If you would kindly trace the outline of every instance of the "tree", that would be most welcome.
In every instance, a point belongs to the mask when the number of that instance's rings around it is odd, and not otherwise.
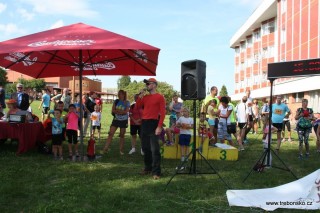
[[[129,76],[123,76],[119,78],[118,81],[118,90],[126,88],[131,82],[131,77]]]
[[[225,96],[228,96],[228,92],[226,87],[227,86],[223,85],[220,90],[219,96],[220,95],[221,97]]]
[[[42,89],[45,88],[46,83],[45,83],[44,79],[36,79],[28,80],[21,78],[19,78],[18,81],[12,84],[8,84],[6,87],[6,90],[8,94],[12,93],[16,91],[16,84],[19,83],[23,84],[24,85],[24,89],[28,91],[33,90],[31,91],[41,92]]]
[[[6,85],[8,81],[7,77],[7,73],[6,70],[0,67],[0,85],[1,83],[4,88],[5,86]]]

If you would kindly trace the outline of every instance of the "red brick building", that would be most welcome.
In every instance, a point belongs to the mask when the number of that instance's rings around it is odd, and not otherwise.
[[[267,67],[268,63],[311,59],[320,57],[320,23],[319,19],[320,5],[320,0],[264,0],[248,19],[238,30],[233,36],[230,41],[230,47],[235,50],[235,56],[234,60],[235,68],[234,78],[235,82],[235,90],[232,99],[236,100],[240,100],[247,89],[250,89],[253,98],[262,98],[270,96],[270,84],[267,78]],[[309,101],[309,106],[313,108],[315,112],[320,112],[319,98],[320,94],[320,85],[318,84],[320,77],[316,76],[299,78],[287,78],[277,79],[274,83],[274,95],[283,95],[288,101],[292,110],[301,105],[301,99],[306,97]]]

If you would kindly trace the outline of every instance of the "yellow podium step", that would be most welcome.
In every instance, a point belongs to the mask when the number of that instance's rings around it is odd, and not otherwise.
[[[234,161],[238,160],[238,149],[232,146],[225,144],[220,143],[216,143],[216,147],[209,147],[208,152],[208,159],[215,160],[223,160]]]
[[[174,145],[168,146],[164,145],[163,148],[163,158],[168,159],[180,159],[181,157],[181,150],[179,145],[178,144],[178,138],[176,138],[176,141]],[[202,154],[206,159],[208,155],[208,148],[209,140],[207,137],[203,138],[199,136],[197,136],[196,139],[196,148],[200,148],[200,144],[202,144]],[[193,148],[193,136],[191,136],[191,142],[189,148],[189,152],[191,152]],[[196,159],[201,159],[201,157],[198,153]],[[192,153],[189,157],[190,161],[192,157]]]

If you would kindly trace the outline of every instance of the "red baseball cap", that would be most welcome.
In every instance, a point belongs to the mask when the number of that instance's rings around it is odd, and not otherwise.
[[[154,78],[150,78],[148,79],[144,79],[143,82],[146,83],[152,82],[156,84],[157,84],[157,80]]]

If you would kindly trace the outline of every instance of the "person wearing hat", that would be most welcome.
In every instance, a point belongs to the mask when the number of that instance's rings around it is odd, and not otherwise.
[[[26,111],[29,109],[30,103],[29,101],[30,99],[29,95],[24,92],[23,89],[23,84],[19,83],[16,85],[17,91],[17,92],[11,94],[10,100],[11,99],[12,99],[16,100],[17,106],[20,109]]]
[[[6,103],[8,107],[8,112],[4,115],[2,119],[4,120],[8,120],[10,114],[21,115],[25,115],[26,117],[26,122],[31,122],[33,121],[32,114],[30,112],[23,110],[19,109],[17,106],[17,101],[14,99],[9,99]]]
[[[144,169],[141,174],[146,175],[152,173],[154,179],[159,179],[161,174],[161,169],[160,164],[161,160],[159,140],[159,136],[161,133],[166,111],[165,109],[166,107],[165,99],[163,95],[157,92],[158,81],[154,78],[150,78],[143,81],[146,85],[149,94],[145,95],[145,90],[143,89],[140,91],[139,96],[136,101],[136,108],[143,108],[142,117],[142,124],[141,135],[142,149],[144,153]]]

